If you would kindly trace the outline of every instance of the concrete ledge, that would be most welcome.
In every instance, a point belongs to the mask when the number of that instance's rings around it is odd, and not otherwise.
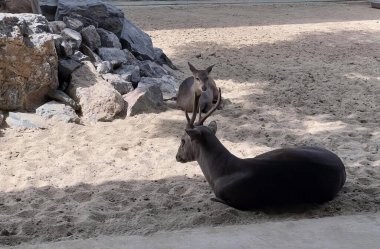
[[[304,3],[333,2],[360,2],[363,0],[188,0],[190,1],[183,0],[179,0],[175,1],[175,0],[143,1],[131,1],[113,0],[109,0],[109,2],[117,6],[150,6],[185,5],[193,5],[226,4],[230,5],[235,4],[285,4],[300,3]]]
[[[331,217],[293,221],[271,222],[256,224],[232,226],[220,227],[201,228],[169,232],[159,232],[149,236],[121,236],[115,237],[105,236],[84,240],[80,240],[66,241],[36,245],[24,245],[13,248],[22,249],[103,249],[107,248],[118,249],[203,249],[217,249],[270,248],[293,249],[299,248],[342,249],[370,249],[379,248],[380,244],[380,213],[360,215]]]

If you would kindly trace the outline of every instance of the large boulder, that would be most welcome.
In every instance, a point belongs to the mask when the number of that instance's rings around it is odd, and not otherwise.
[[[155,58],[155,62],[156,62],[161,65],[168,65],[171,69],[176,70],[177,68],[172,62],[166,55],[163,51],[162,49],[158,48],[154,48]]]
[[[140,68],[140,72],[141,76],[145,77],[160,78],[165,75],[168,75],[169,73],[168,71],[163,68],[163,67],[156,63],[148,60],[144,61],[142,61],[138,63],[138,64]]]
[[[178,87],[178,83],[176,79],[172,76],[168,75],[165,75],[160,78],[158,78],[142,77],[139,83],[138,84],[139,86],[150,85],[157,85],[160,89],[165,99],[168,99],[173,97],[176,96]]]
[[[96,28],[92,25],[91,25],[82,29],[81,33],[83,41],[90,49],[94,50],[101,46],[101,40],[99,35],[96,30]]]
[[[50,30],[46,18],[40,15],[28,14],[0,14],[0,109],[5,110],[32,110],[44,103],[47,92],[58,87],[58,76],[57,72],[58,62],[53,34],[48,33]]]
[[[151,60],[155,60],[155,54],[152,41],[149,35],[144,32],[132,23],[129,20],[125,19],[123,29],[121,33],[120,39],[123,49],[127,49],[133,53],[138,59],[144,60],[146,59]]]
[[[75,110],[80,110],[80,106],[71,98],[64,92],[61,90],[55,90],[51,89],[53,90],[49,91],[48,96],[50,99],[55,100],[59,102],[63,103],[70,106]]]
[[[140,84],[137,88],[131,92],[122,96],[127,103],[127,116],[133,116],[138,114],[147,113],[157,113],[165,110],[165,108],[163,100],[163,96],[159,86],[154,84]]]
[[[121,75],[129,81],[133,83],[134,85],[134,87],[136,87],[138,82],[141,80],[140,72],[140,68],[138,66],[134,65],[129,65],[123,64],[122,66],[115,70],[114,69],[114,73]]]
[[[116,34],[116,35],[120,35],[122,31],[123,27],[124,15],[122,11],[116,7],[101,0],[58,0],[58,5],[55,20],[63,20],[63,17],[66,16],[79,15],[92,20],[98,24],[93,26],[106,29]]]
[[[118,37],[113,33],[104,29],[100,28],[98,28],[97,31],[100,37],[101,41],[101,46],[104,47],[112,47],[120,49],[122,49],[122,47]]]
[[[73,108],[67,105],[53,101],[51,101],[41,106],[36,109],[36,114],[37,114],[45,119],[50,119],[59,121],[67,123],[71,122],[78,123],[80,121],[78,116],[75,112]]]
[[[63,16],[63,21],[66,25],[66,27],[74,30],[80,33],[84,26],[83,22],[75,18],[69,16],[65,16],[64,18]],[[60,21],[55,21],[58,22]]]
[[[96,67],[96,71],[100,74],[106,74],[111,72],[112,70],[112,65],[110,61],[102,61],[102,62],[97,64]]]
[[[117,74],[107,73],[108,74],[103,74],[102,77],[104,79],[116,89],[120,94],[124,95],[133,90],[133,83],[129,81],[128,76],[130,75],[121,75]]]
[[[50,21],[52,21],[54,20],[57,7],[58,0],[39,0],[40,7],[43,15]]]
[[[127,63],[128,61],[127,55],[124,51],[117,48],[102,47],[98,49],[98,53],[99,55],[103,61],[117,61],[123,63]]]
[[[79,49],[82,42],[82,37],[80,33],[72,29],[66,28],[62,30],[61,34],[65,41],[69,43],[72,46],[73,50],[73,51]]]
[[[88,47],[85,45],[83,43],[81,49],[84,55],[88,56],[91,62],[95,64],[103,62],[102,61],[102,59],[93,51]]]
[[[63,30],[63,29],[67,28],[67,26],[65,22],[61,21],[53,21],[49,22],[49,25],[50,29],[53,33],[60,34]]]
[[[86,55],[79,51],[77,51],[73,53],[74,54],[70,56],[71,59],[77,62],[87,61],[91,61],[89,56]]]
[[[45,129],[47,128],[47,124],[45,120],[41,117],[40,116],[33,113],[10,112],[9,112],[8,116],[6,120],[7,125],[13,128],[35,129]]]
[[[71,78],[71,74],[78,68],[82,65],[78,62],[72,59],[61,59],[60,61],[59,59],[58,70],[58,75],[60,83],[63,84],[63,82],[70,82]]]
[[[123,111],[124,107],[124,101],[121,95],[108,83],[100,77],[92,63],[87,61],[84,61],[82,66],[73,72],[71,81],[67,91],[70,97],[80,104],[83,117],[86,121],[92,122],[101,121],[112,121],[116,115]]]

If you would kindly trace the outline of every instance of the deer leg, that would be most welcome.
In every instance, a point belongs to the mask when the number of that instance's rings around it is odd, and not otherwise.
[[[199,113],[199,116],[198,123],[201,119],[202,107],[203,106],[199,105],[199,111],[198,109]]]

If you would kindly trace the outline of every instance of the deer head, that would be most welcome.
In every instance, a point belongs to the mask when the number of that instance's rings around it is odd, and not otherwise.
[[[217,130],[217,125],[215,121],[210,122],[209,126],[203,126],[203,124],[208,117],[218,108],[221,102],[221,91],[219,87],[219,94],[217,102],[212,109],[210,109],[206,115],[201,118],[196,124],[194,124],[197,113],[199,102],[200,95],[195,94],[194,101],[192,117],[190,118],[185,110],[185,114],[187,121],[187,123],[184,135],[181,138],[181,143],[176,156],[176,160],[183,163],[193,161],[195,161],[199,152],[195,142],[194,142],[198,135],[202,135],[202,129],[208,129],[215,134]]]
[[[192,73],[193,73],[194,80],[194,84],[196,91],[195,91],[198,95],[202,92],[200,91],[206,91],[208,87],[209,83],[209,75],[211,72],[214,65],[209,66],[209,67],[204,70],[199,70],[194,67],[189,61],[188,63],[189,67]]]

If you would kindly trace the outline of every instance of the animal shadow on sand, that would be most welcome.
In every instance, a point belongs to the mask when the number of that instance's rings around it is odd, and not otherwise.
[[[209,200],[213,195],[203,176],[186,177],[180,176],[151,181],[146,180],[138,181],[121,181],[107,182],[99,185],[83,184],[62,188],[57,188],[50,186],[38,188],[29,188],[21,191],[0,193],[0,215],[2,215],[0,245],[15,245],[25,242],[35,243],[66,239],[87,238],[110,234],[145,235],[160,230],[173,230],[203,226],[211,226],[258,223],[268,221],[279,221],[283,220],[355,214],[380,211],[379,179],[380,167],[370,167],[365,170],[365,183],[360,183],[363,179],[354,178],[358,171],[364,169],[354,168],[348,168],[348,181],[339,195],[333,201],[320,205],[301,205],[279,209],[273,209],[255,210],[248,212],[239,211],[223,204]]]

